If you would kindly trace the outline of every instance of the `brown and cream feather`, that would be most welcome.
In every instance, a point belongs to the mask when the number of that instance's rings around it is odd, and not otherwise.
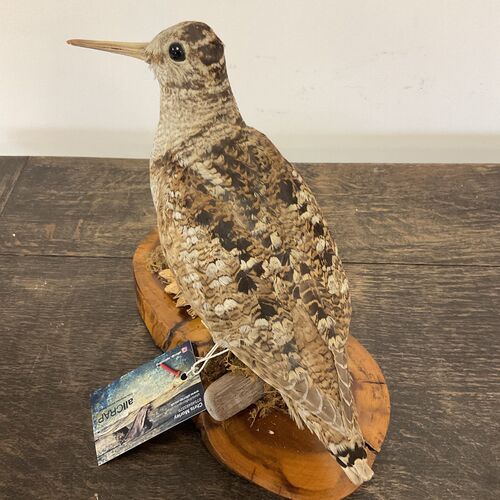
[[[298,172],[279,152],[265,135],[246,125],[240,114],[227,77],[223,44],[206,24],[187,21],[163,31],[144,47],[144,58],[151,66],[161,86],[160,117],[150,164],[151,188],[157,215],[159,234],[165,257],[185,300],[202,320],[217,343],[228,348],[260,377],[280,392],[298,426],[309,428],[324,444],[341,465],[351,481],[358,484],[371,478],[372,472],[366,461],[365,444],[358,422],[345,349],[351,316],[348,282],[332,235],[312,193]],[[180,46],[184,57],[171,58],[172,43]]]

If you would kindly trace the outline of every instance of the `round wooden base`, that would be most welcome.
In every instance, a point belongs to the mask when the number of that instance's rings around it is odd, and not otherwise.
[[[357,488],[347,478],[335,460],[308,430],[299,430],[293,421],[283,412],[275,411],[266,417],[257,419],[252,426],[248,409],[221,423],[214,421],[205,411],[196,420],[207,447],[216,458],[234,472],[263,487],[286,498],[303,499],[340,499],[352,493]],[[145,238],[135,252],[133,263],[139,311],[157,346],[165,351],[186,340],[191,340],[200,355],[208,351],[212,338],[199,319],[193,319],[182,309],[177,308],[173,299],[164,292],[162,284],[149,270],[147,265],[150,254],[160,244],[156,231]],[[369,353],[351,336],[348,343],[349,368],[353,377],[353,390],[359,414],[359,421],[366,440],[374,450],[379,451],[387,431],[390,415],[389,393],[381,370]],[[369,461],[372,465],[377,453],[369,452]]]

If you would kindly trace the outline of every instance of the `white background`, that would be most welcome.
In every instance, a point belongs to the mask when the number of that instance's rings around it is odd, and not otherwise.
[[[158,87],[147,65],[134,59],[67,46],[64,40],[74,38],[147,41],[167,26],[183,20],[201,20],[211,25],[225,43],[229,75],[245,121],[268,135],[291,161],[500,162],[500,0],[333,0],[245,1],[226,0],[126,1],[0,0],[0,155],[67,155],[132,157],[148,157],[158,113]]]

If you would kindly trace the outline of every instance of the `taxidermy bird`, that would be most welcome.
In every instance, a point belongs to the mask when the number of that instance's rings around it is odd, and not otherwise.
[[[208,25],[198,22],[183,22],[162,31],[149,43],[134,43],[70,40],[69,44],[123,54],[141,59],[150,65],[161,87],[160,117],[150,162],[151,189],[156,210],[161,244],[168,265],[186,302],[205,324],[217,345],[228,349],[261,378],[280,392],[298,426],[310,429],[333,455],[353,483],[359,484],[372,477],[351,389],[351,379],[347,366],[346,344],[351,316],[348,282],[332,235],[312,193],[296,169],[281,154],[265,135],[246,125],[240,114],[227,77],[223,43]]]

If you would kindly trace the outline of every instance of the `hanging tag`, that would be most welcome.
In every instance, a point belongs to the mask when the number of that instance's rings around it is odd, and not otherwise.
[[[148,362],[91,394],[91,404],[94,438],[98,465],[101,465],[162,432],[202,412],[205,408],[203,397],[203,387],[199,375],[184,376],[196,361],[191,343],[186,342]]]

